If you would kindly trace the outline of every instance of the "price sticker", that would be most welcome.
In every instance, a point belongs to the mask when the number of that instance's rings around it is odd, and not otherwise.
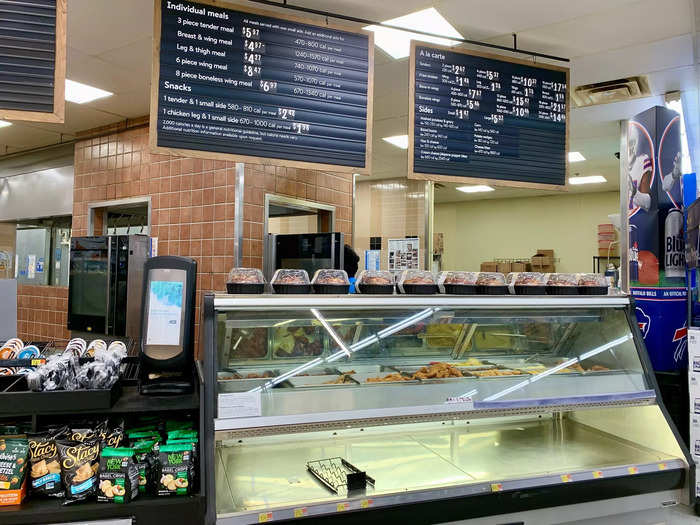
[[[593,478],[598,479],[603,478],[603,472],[599,470],[596,470],[592,472]]]
[[[497,492],[502,491],[503,487],[502,483],[493,483],[492,485],[491,483],[491,488],[492,492]]]
[[[308,511],[306,507],[302,508],[295,508],[293,512],[294,518],[301,518],[306,516]]]
[[[372,499],[366,499],[361,501],[360,505],[362,509],[368,508],[372,506],[374,502]]]
[[[638,468],[633,466],[634,467],[628,467],[628,473],[632,475],[636,474],[640,471],[639,470]]]
[[[32,359],[31,362],[31,366],[39,366],[45,364],[45,360],[41,359]]]
[[[562,474],[561,477],[562,482],[567,483],[572,481],[572,476],[569,474]]]
[[[348,502],[344,502],[342,503],[338,503],[337,506],[337,511],[340,512],[346,511],[348,510],[350,506]]]
[[[667,464],[665,463],[659,463],[658,465],[658,469],[661,470],[666,470],[667,468]]]
[[[266,513],[260,513],[258,517],[258,522],[261,523],[272,521],[273,517],[273,513],[272,512],[268,512]]]

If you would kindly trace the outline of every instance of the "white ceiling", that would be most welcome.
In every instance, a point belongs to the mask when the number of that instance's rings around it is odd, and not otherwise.
[[[571,110],[571,149],[581,151],[588,160],[571,166],[571,173],[602,174],[610,181],[607,185],[580,187],[574,191],[616,190],[618,182],[618,163],[613,154],[619,149],[619,121],[653,105],[662,103],[666,91],[697,89],[696,53],[693,47],[698,0],[498,0],[398,0],[379,2],[371,0],[289,0],[289,3],[375,20],[384,20],[433,6],[467,38],[512,46],[512,33],[517,33],[519,48],[569,57],[573,86],[641,74],[649,75],[652,97],[621,103]],[[153,16],[153,0],[68,0],[68,78],[114,92],[114,96],[83,105],[66,103],[66,124],[17,123],[0,131],[0,155],[71,139],[78,131],[148,114]],[[381,137],[407,133],[408,81],[408,59],[395,60],[377,48],[376,55],[375,80],[373,178],[404,177],[407,165],[406,152],[384,142]],[[448,185],[436,193],[439,200],[481,198],[485,195],[469,196],[456,192]],[[519,196],[522,191],[500,189],[489,196]],[[241,0],[235,3],[256,7],[260,5]]]

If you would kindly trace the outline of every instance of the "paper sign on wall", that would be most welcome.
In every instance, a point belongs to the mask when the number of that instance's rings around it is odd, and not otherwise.
[[[408,269],[419,269],[420,248],[419,247],[420,241],[418,237],[412,237],[414,238],[394,239],[388,239],[388,269],[391,271],[398,271]]]
[[[365,250],[365,264],[364,266],[365,270],[380,270],[380,264],[381,250]]]
[[[35,278],[36,268],[36,255],[28,255],[27,258],[27,278],[29,279],[33,279]]]

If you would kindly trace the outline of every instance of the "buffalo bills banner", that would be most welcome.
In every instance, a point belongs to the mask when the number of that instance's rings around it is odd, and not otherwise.
[[[683,226],[681,167],[680,118],[676,112],[663,107],[653,107],[630,120],[627,134],[628,196],[629,240],[628,253],[630,292],[636,298],[638,320],[654,369],[659,372],[685,368],[686,359],[685,350],[686,310],[685,249]]]

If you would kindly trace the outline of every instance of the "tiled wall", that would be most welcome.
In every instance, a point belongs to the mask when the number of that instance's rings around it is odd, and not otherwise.
[[[45,286],[19,285],[17,293],[18,311],[18,337],[25,341],[44,341],[55,340],[57,345],[64,345],[70,337],[66,328],[67,316],[68,288]]]
[[[180,255],[195,258],[198,263],[198,306],[203,291],[224,291],[226,275],[233,265],[234,237],[235,162],[208,160],[151,154],[148,145],[148,129],[144,127],[80,141],[75,146],[75,175],[72,236],[82,236],[88,234],[88,203],[144,196],[151,196],[151,235],[159,238],[158,251],[160,255]],[[268,192],[336,206],[335,230],[344,232],[349,242],[352,232],[352,175],[311,170],[246,164],[245,169],[243,266],[262,268],[263,246],[264,195]],[[34,337],[34,328],[43,329],[43,323],[39,326],[28,322],[29,311],[23,311],[20,316],[28,336]],[[39,288],[32,291],[32,296],[47,297],[54,290]],[[64,317],[67,308],[63,305],[58,312]]]
[[[420,240],[420,269],[424,268],[425,262],[424,251],[426,247],[425,228],[425,181],[402,179],[386,179],[374,181],[365,181],[359,180],[356,184],[355,232],[354,247],[361,259],[362,266],[364,258],[364,251],[369,249],[370,237],[382,237],[381,269],[388,269],[388,238],[403,238],[407,236],[418,236]]]

